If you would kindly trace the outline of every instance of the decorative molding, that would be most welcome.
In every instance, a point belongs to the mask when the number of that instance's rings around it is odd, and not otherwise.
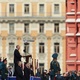
[[[14,22],[19,23],[17,22],[24,23],[26,22],[31,23],[35,23],[33,22],[37,23],[44,22],[44,23],[48,23],[52,22],[50,23],[59,22],[63,23],[62,22],[64,23],[65,21],[65,17],[0,17],[0,23],[4,23],[5,21],[5,23]]]
[[[25,34],[22,36],[23,42],[27,41],[31,41],[34,40],[32,36],[29,34]]]
[[[60,39],[61,41],[63,37],[59,34],[55,34],[52,36],[52,40],[57,41],[55,42],[59,41],[60,43]]]
[[[9,34],[7,37],[8,42],[15,42],[16,39],[17,41],[17,36],[13,34]]]
[[[40,34],[37,36],[37,40],[40,42],[45,42],[47,40],[47,36],[44,34]]]

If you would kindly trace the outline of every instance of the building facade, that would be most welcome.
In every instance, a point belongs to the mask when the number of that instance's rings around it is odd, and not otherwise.
[[[26,51],[26,54],[31,54],[33,58],[33,60],[38,59],[39,67],[41,70],[45,69],[49,70],[50,66],[50,62],[52,59],[52,57],[51,57],[54,52],[57,52],[59,54],[58,61],[60,62],[61,66],[62,72],[65,71],[65,37],[65,0],[31,0],[0,0],[0,56],[9,58],[8,59],[8,63],[11,64],[13,63],[13,53],[15,48],[17,44],[20,45],[21,49],[20,50],[21,54],[24,54],[23,50],[25,47]],[[29,41],[25,46],[24,42],[25,40]],[[35,40],[32,42],[30,42],[30,40]],[[35,71],[35,68],[34,69]]]
[[[80,0],[66,0],[66,70],[68,71],[72,70],[76,70],[79,71],[80,69],[80,58],[79,53],[80,55],[80,48],[79,50],[80,44]]]

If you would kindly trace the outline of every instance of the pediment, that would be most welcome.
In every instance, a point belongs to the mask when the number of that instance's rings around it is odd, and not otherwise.
[[[39,34],[37,37],[38,40],[42,39],[46,40],[44,39],[47,39],[46,35],[44,34]]]
[[[16,35],[12,34],[10,35],[8,35],[7,39],[10,40],[16,40],[17,39]]]
[[[23,41],[30,40],[34,39],[33,38],[32,36],[28,34],[25,34],[22,36],[23,40]]]
[[[52,36],[52,40],[57,42],[58,40],[58,43],[61,39],[62,41],[62,36],[58,34],[59,35],[54,35]]]

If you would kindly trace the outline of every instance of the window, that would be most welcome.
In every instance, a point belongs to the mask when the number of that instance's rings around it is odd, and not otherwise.
[[[39,53],[44,53],[44,49],[45,51],[44,47],[44,43],[39,43]]]
[[[54,33],[59,33],[59,23],[55,23],[54,26]]]
[[[59,14],[59,4],[54,4],[54,14]]]
[[[24,25],[24,33],[29,33],[29,25],[30,24],[26,23]]]
[[[44,70],[44,63],[39,63],[40,74],[41,73],[42,74]]]
[[[54,51],[55,53],[59,53],[60,49],[60,44],[58,43],[54,43]]]
[[[29,4],[24,4],[24,12],[25,14],[29,14],[29,10],[30,12],[29,8]]]
[[[9,23],[9,32],[10,34],[14,34],[14,23]]]
[[[40,33],[44,33],[44,24],[39,24],[40,28],[39,26],[39,31]]]
[[[39,7],[39,11],[40,13],[44,13],[44,4],[40,4]]]
[[[14,13],[14,4],[9,4],[9,11],[10,13]]]
[[[15,49],[14,44],[15,43],[9,43],[9,54],[13,54],[14,52],[14,47]]]
[[[24,44],[25,53],[29,54],[29,52],[30,48],[29,43],[25,43],[27,44]]]

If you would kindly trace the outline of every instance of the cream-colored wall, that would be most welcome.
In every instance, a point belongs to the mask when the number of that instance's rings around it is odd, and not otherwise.
[[[32,1],[33,2],[29,2],[31,6],[31,9],[32,15],[29,15],[28,17],[30,16],[29,20],[32,21],[32,19],[33,19],[35,20],[31,23],[30,21],[30,36],[35,37],[33,38],[37,39],[38,35],[40,35],[39,32],[39,22],[38,20],[42,21],[40,20],[42,19],[38,18],[38,17],[43,16],[43,18],[46,14],[46,17],[52,16],[53,16],[53,7],[52,9],[53,5],[54,2],[44,2],[46,1],[42,2],[38,2]],[[47,51],[46,49],[45,64],[46,64],[45,67],[46,68],[49,70],[50,66],[50,62],[52,58],[51,59],[52,51],[50,50],[54,49],[51,47],[53,46],[52,43],[52,37],[54,33],[54,22],[47,22],[49,23],[44,22],[45,26],[44,25],[45,29],[45,33],[43,34],[42,35],[46,34],[45,35],[47,39],[46,42],[46,47]],[[7,54],[5,53],[7,52],[6,49],[7,39],[6,39],[8,36],[9,32],[8,29],[9,31],[8,24],[9,22],[6,23],[6,22],[1,23],[0,21],[0,35],[2,38],[2,44],[0,44],[0,48],[2,45],[2,56],[6,57]],[[19,23],[21,22],[14,22],[15,24],[15,34],[17,38],[16,42],[16,46],[18,43],[21,47],[21,51],[20,49],[21,55],[23,52],[23,43],[24,27],[24,22]],[[61,61],[62,66],[61,66],[63,70],[62,70],[64,73],[65,69],[65,56],[64,58],[65,54],[65,45],[66,47],[65,42],[65,22],[61,23],[63,22],[59,22],[60,24],[60,33],[59,33],[63,38],[61,42],[62,43],[64,43],[61,46],[62,50],[63,50],[61,54],[62,54],[61,57],[63,57]],[[23,20],[21,21],[25,20],[24,18],[25,17],[27,19],[27,15],[24,15],[24,17],[23,16],[23,3],[25,2],[18,2],[20,1],[16,2],[14,0],[14,4],[16,4],[15,10],[16,14],[16,18],[21,17],[20,19],[20,21],[23,17]],[[14,17],[15,15],[11,14],[8,13],[8,4],[11,2],[7,3],[9,2],[0,2],[1,10],[1,15],[3,16],[7,16],[8,14],[9,18],[10,16],[13,17],[13,18],[10,19],[13,19],[14,21]],[[31,43],[31,53],[33,57],[33,59],[38,58],[37,55],[37,51],[35,51],[39,48],[36,48],[37,42],[37,41],[36,39],[35,41]],[[44,3],[46,7],[45,8],[46,13],[42,14],[38,14],[39,12],[38,13],[39,9],[38,6],[40,3]],[[62,14],[64,18],[65,16],[65,5],[64,1],[60,4],[61,6],[61,15],[59,17],[63,17],[61,16]],[[39,16],[37,17],[32,18],[34,17],[33,16]],[[54,17],[58,17],[57,16],[54,15]],[[50,18],[49,19],[49,20],[53,21]],[[61,20],[59,19],[57,18],[57,20]],[[54,19],[53,20],[55,19],[52,17],[50,17]],[[66,18],[62,19],[65,20],[65,19]],[[46,19],[45,20],[46,22]],[[38,22],[35,22],[36,21]],[[7,49],[8,51],[8,48]]]

